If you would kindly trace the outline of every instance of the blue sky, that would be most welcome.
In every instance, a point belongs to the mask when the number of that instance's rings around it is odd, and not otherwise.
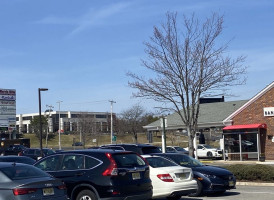
[[[42,110],[46,110],[46,104],[54,106],[54,110],[58,109],[57,101],[61,100],[61,110],[106,112],[110,110],[110,100],[116,101],[112,110],[118,113],[137,103],[141,104],[148,110],[153,111],[157,103],[131,97],[134,90],[128,87],[127,71],[149,75],[141,65],[140,59],[145,57],[143,42],[148,40],[152,34],[153,26],[157,26],[165,20],[165,12],[170,11],[177,11],[179,16],[194,13],[202,19],[214,12],[224,14],[225,20],[222,38],[225,42],[232,39],[227,53],[233,56],[243,55],[247,56],[245,64],[248,68],[248,79],[246,85],[231,88],[232,97],[227,97],[226,101],[250,99],[274,80],[274,1],[269,0],[149,0],[13,0],[0,0],[0,7],[0,84],[0,88],[17,90],[17,113],[38,113],[38,88],[48,88],[49,91],[42,92]]]

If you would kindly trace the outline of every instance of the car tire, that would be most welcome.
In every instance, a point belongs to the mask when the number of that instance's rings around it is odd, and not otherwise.
[[[168,197],[165,199],[170,200],[177,200],[181,199],[181,196],[171,196],[173,197]]]
[[[76,200],[98,200],[95,194],[93,194],[95,193],[89,190],[83,190],[77,195]]]
[[[202,195],[203,191],[203,187],[202,183],[198,180],[195,181],[197,181],[197,185],[198,187],[195,193],[192,193],[187,196],[193,197],[197,197]]]
[[[208,151],[207,153],[207,157],[210,158],[214,157],[213,156],[212,152]]]

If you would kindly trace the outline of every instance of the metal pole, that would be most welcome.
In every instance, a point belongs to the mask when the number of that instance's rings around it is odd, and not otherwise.
[[[61,135],[60,137],[61,133],[61,129],[60,116],[60,103],[64,101],[59,101],[57,102],[59,105],[59,131],[58,129],[59,139],[58,143],[59,147],[59,150],[61,150]]]
[[[39,117],[40,133],[40,139],[39,137],[40,141],[40,149],[41,153],[40,151],[40,156],[43,157],[43,153],[42,149],[43,151],[42,142],[42,124],[41,109],[41,91],[46,91],[49,89],[45,88],[38,88],[39,104]]]
[[[48,147],[48,140],[49,128],[51,124],[48,122],[50,121],[51,109],[54,108],[52,105],[46,105],[46,107],[49,107],[49,116],[47,117],[48,123],[47,131],[46,140],[46,147]]]
[[[111,105],[111,145],[113,142],[113,115],[112,117],[113,113],[113,103],[117,103],[116,102],[112,100],[110,101]]]
[[[160,118],[162,119],[162,153],[166,153],[166,135],[165,131],[166,123],[165,125],[166,119],[165,117]]]

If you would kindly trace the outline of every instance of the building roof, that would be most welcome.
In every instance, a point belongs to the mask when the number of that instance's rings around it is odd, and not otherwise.
[[[225,119],[234,112],[246,103],[249,100],[241,100],[237,101],[221,102],[200,104],[200,109],[198,121],[198,127],[201,128],[208,128],[213,126],[216,127],[223,127],[223,120]],[[184,129],[185,127],[182,121],[177,113],[173,113],[173,114],[167,116],[167,125],[166,129]],[[143,127],[146,129],[149,130],[157,130],[161,129],[160,120],[158,120],[154,122]]]
[[[228,117],[224,119],[223,122],[226,125],[232,125],[232,119],[241,112],[245,109],[251,104],[254,102],[266,93],[273,88],[274,88],[274,80],[272,83],[267,86],[261,91],[248,101],[238,109],[234,112],[227,116]]]
[[[264,124],[253,124],[237,125],[233,125],[224,127],[223,130],[230,130],[245,129],[257,129],[261,128],[266,129],[267,127],[267,125],[263,123]]]

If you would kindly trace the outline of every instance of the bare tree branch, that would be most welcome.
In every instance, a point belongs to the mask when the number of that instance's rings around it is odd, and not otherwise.
[[[220,45],[218,42],[223,29],[224,17],[214,13],[203,22],[196,18],[194,14],[190,17],[184,16],[183,23],[178,23],[177,13],[166,13],[166,22],[162,23],[160,27],[154,26],[153,36],[150,37],[150,41],[145,42],[145,51],[147,58],[142,60],[143,66],[152,72],[151,78],[146,78],[130,72],[127,75],[133,80],[129,82],[129,86],[138,90],[133,96],[140,97],[154,100],[165,104],[170,102],[173,106],[168,108],[178,113],[181,118],[183,124],[187,127],[189,136],[189,145],[190,153],[193,154],[193,140],[199,114],[199,100],[201,96],[212,96],[220,94],[224,95],[224,91],[227,91],[228,87],[237,85],[244,84],[246,68],[242,65],[246,57],[241,56],[233,58],[227,55],[228,42]]]

